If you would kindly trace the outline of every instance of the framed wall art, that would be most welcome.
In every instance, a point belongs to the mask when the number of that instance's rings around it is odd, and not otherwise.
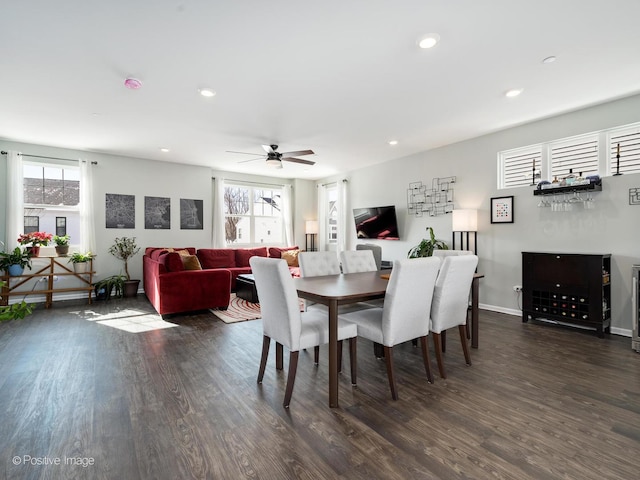
[[[170,198],[164,197],[157,197],[145,196],[145,229],[170,229]]]
[[[514,196],[506,196],[504,197],[495,197],[491,198],[491,223],[514,223]]]
[[[135,195],[129,195],[115,194],[105,193],[105,210],[106,228],[122,228],[131,229],[135,228]]]
[[[180,228],[184,230],[203,230],[203,200],[193,199],[180,199]]]

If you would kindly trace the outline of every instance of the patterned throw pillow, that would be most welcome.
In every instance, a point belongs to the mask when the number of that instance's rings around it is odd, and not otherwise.
[[[298,259],[298,255],[300,251],[301,250],[286,250],[288,251],[283,251],[281,254],[281,258],[285,259],[287,262],[288,266],[293,267],[299,267]]]

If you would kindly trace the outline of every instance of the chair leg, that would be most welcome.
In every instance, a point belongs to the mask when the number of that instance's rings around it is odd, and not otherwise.
[[[465,358],[466,364],[470,366],[472,365],[470,357],[470,354],[467,341],[466,330],[465,325],[459,325],[459,331],[461,339],[462,346]]]
[[[434,383],[434,379],[432,374],[431,365],[428,347],[427,336],[421,336],[420,339],[422,350],[424,363],[427,376],[429,383]]]
[[[288,371],[287,382],[284,401],[282,405],[286,408],[289,408],[293,390],[297,368],[298,361],[299,351],[290,352],[289,367]]]
[[[466,321],[465,326],[467,339],[471,339],[470,317],[472,311],[471,307],[468,307],[466,317]]]
[[[383,347],[381,344],[377,343],[374,342],[373,346],[374,352],[376,359],[381,359],[384,355]]]
[[[338,372],[341,373],[342,371],[342,359],[343,341],[341,340],[339,341],[338,342],[338,351],[337,349],[338,357]]]
[[[446,332],[444,329],[441,333],[441,346],[442,344],[441,350],[444,354],[446,351]]]
[[[270,346],[270,337],[263,335],[263,344],[261,360],[259,369],[259,373],[257,383],[262,383],[268,357],[269,350]]]
[[[353,337],[349,339],[350,369],[351,367],[351,380],[352,386],[356,386],[357,368],[357,337]]]
[[[393,401],[394,400],[398,400],[398,396],[394,371],[393,357],[392,355],[393,347],[384,346],[385,362],[386,362],[387,372]]]
[[[283,370],[283,347],[281,343],[276,342],[276,369],[279,370]]]
[[[446,378],[442,353],[442,343],[441,334],[433,333],[434,345],[436,352],[436,357],[441,378]]]
[[[319,346],[315,346],[314,349],[314,364],[317,365],[319,364],[319,356],[320,348]]]

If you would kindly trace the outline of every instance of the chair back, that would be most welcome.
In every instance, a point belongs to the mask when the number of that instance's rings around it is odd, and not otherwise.
[[[377,270],[380,270],[382,266],[382,249],[380,246],[372,244],[359,244],[356,246],[356,250],[371,250],[374,256],[375,261]]]
[[[344,274],[350,273],[378,271],[373,252],[370,250],[356,250],[354,251],[344,251],[340,252],[340,256],[342,271]]]
[[[429,316],[435,284],[440,264],[440,259],[433,257],[424,258],[396,260],[390,278],[386,291],[382,316],[382,330],[383,342],[385,346],[391,346],[426,335],[429,331]]]
[[[435,249],[433,252],[433,256],[436,256],[441,258],[442,259],[449,256],[473,255],[473,252],[469,250],[445,250]]]
[[[299,302],[293,279],[289,270],[286,260],[281,259],[252,256],[249,261],[254,277],[259,300],[262,317],[264,334],[285,346],[293,351],[299,350],[301,330],[301,318]]]
[[[444,330],[456,326],[466,324],[469,294],[473,278],[478,261],[478,257],[474,255],[461,255],[459,256],[448,256],[444,258],[436,282],[433,300],[431,308],[431,330],[436,333],[440,333]]]
[[[310,277],[341,274],[338,258],[335,252],[327,251],[320,251],[318,252],[300,252],[298,256],[301,277]]]

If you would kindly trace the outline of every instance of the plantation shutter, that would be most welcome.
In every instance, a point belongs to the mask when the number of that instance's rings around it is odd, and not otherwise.
[[[541,149],[532,150],[523,150],[502,153],[502,184],[501,188],[506,188],[532,185],[538,181],[540,176],[541,160]],[[534,169],[535,165],[535,179],[532,178]]]
[[[560,178],[566,177],[570,172],[570,168],[576,176],[580,173],[585,177],[589,175],[594,175],[598,174],[598,139],[596,135],[571,139],[565,142],[551,144],[551,172],[552,176]]]
[[[610,141],[610,162],[612,174],[617,172],[617,153],[619,144],[620,158],[620,173],[636,173],[640,172],[640,125],[634,128],[618,131],[611,134]]]

